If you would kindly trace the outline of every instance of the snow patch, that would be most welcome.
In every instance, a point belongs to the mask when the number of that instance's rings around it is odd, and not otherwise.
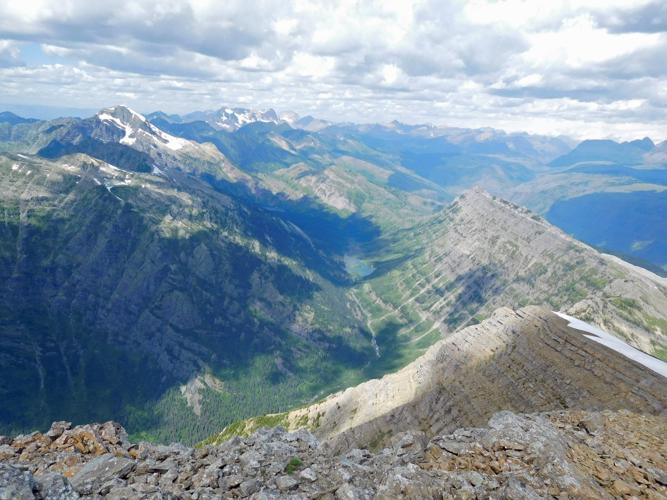
[[[20,165],[15,163],[15,164],[12,165],[11,169],[12,171],[16,171],[16,170],[20,169]]]
[[[149,126],[152,132],[164,141],[164,145],[173,150],[179,150],[189,144],[189,141],[184,139],[173,136],[165,132],[160,129],[149,123]]]
[[[106,179],[104,181],[104,186],[110,194],[120,201],[123,202],[123,200],[118,196],[112,192],[112,188],[119,186],[126,185],[126,182],[116,182],[118,183],[111,182]]]
[[[600,329],[574,317],[561,312],[553,312],[558,316],[568,321],[568,326],[574,329],[592,334],[584,336],[617,352],[634,361],[667,378],[667,363],[651,356],[629,345],[623,341]]]
[[[124,131],[124,136],[119,142],[126,145],[132,145],[136,141],[136,137],[130,137],[137,131],[117,118],[107,113],[101,113],[96,116],[102,121],[110,122],[119,128]]]

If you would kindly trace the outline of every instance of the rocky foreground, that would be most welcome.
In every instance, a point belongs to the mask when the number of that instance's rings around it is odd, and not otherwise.
[[[123,428],[114,422],[73,427],[57,421],[46,434],[36,433],[9,438],[0,436],[0,499],[159,498],[305,498],[363,499],[368,498],[515,498],[574,497],[603,498],[618,497],[667,498],[667,418],[620,411],[610,412],[561,411],[528,415],[501,412],[494,415],[486,427],[462,429],[428,440],[423,433],[409,432],[394,435],[386,448],[373,451],[354,449],[337,455],[305,430],[289,433],[279,428],[262,429],[246,439],[237,437],[218,445],[194,449],[179,445],[130,444]]]

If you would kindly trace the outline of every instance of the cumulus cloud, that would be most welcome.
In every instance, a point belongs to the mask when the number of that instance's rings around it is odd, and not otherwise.
[[[10,102],[53,104],[49,99],[79,107],[97,107],[123,101],[145,111],[156,109],[178,112],[229,105],[289,109],[336,120],[429,122],[462,126],[492,126],[548,133],[609,136],[652,135],[658,139],[665,138],[665,67],[662,61],[667,45],[664,2],[609,0],[552,1],[500,0],[294,0],[289,2],[265,0],[177,0],[151,1],[108,0],[103,3],[86,0],[1,2],[0,8],[0,60],[0,93]],[[41,46],[41,56],[23,65],[21,49],[27,46]]]

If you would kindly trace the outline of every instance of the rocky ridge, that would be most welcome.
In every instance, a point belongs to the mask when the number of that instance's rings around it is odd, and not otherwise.
[[[659,356],[667,343],[667,325],[664,321],[667,308],[667,289],[660,278],[647,271],[639,272],[604,256],[590,247],[572,238],[534,213],[478,189],[468,191],[430,220],[396,236],[373,262],[378,269],[386,270],[370,277],[352,292],[367,314],[369,329],[375,332],[398,330],[397,342],[409,349],[425,344],[424,339],[434,340],[488,317],[497,309],[504,306],[516,308],[531,304],[545,305],[599,326],[645,352]]]
[[[379,450],[353,449],[337,454],[305,430],[289,433],[281,428],[263,429],[244,439],[237,437],[219,445],[194,449],[179,445],[130,444],[123,428],[113,422],[73,427],[68,422],[55,422],[48,432],[0,439],[0,499],[154,498],[249,498],[260,499],[283,498],[301,499],[316,498],[356,499],[385,498],[543,498],[547,497],[630,498],[664,498],[667,493],[667,421],[664,416],[639,415],[625,411],[613,412],[562,411],[528,415],[501,412],[494,415],[486,427],[461,429],[428,440],[422,432],[408,432],[395,435],[387,446]]]
[[[483,425],[494,413],[503,410],[519,412],[551,411],[563,409],[629,409],[646,414],[664,414],[667,407],[667,387],[664,376],[593,340],[583,332],[569,327],[568,322],[545,308],[531,306],[514,311],[507,308],[500,308],[486,321],[459,331],[434,344],[425,354],[399,371],[334,394],[321,401],[286,414],[272,416],[276,421],[290,429],[307,427],[336,450],[383,444],[397,433],[417,429],[430,437],[462,427]],[[250,433],[255,423],[265,421],[261,418],[228,427],[221,435],[222,439],[231,433]]]

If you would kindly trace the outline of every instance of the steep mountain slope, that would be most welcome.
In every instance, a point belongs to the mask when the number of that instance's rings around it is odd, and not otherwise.
[[[258,172],[270,190],[292,197],[312,197],[336,210],[359,211],[382,225],[395,227],[406,215],[391,217],[391,209],[377,215],[374,208],[397,202],[422,215],[426,213],[421,207],[433,207],[451,199],[475,184],[546,216],[554,224],[584,241],[664,274],[665,259],[662,249],[666,243],[663,228],[649,219],[660,210],[667,181],[663,145],[655,146],[649,138],[621,143],[608,140],[585,140],[575,147],[571,140],[561,137],[547,137],[517,133],[509,134],[493,129],[464,129],[395,123],[384,125],[329,124],[314,128],[301,126],[300,121],[248,120],[244,127],[225,129],[210,125],[211,119],[189,123],[185,118],[154,113],[156,124],[175,135],[199,141],[210,141],[244,170]],[[341,161],[366,163],[389,173],[381,183],[366,176],[341,180],[340,172],[329,169]],[[370,181],[375,192],[384,195],[364,208],[364,185],[355,190],[356,180]],[[601,213],[608,222],[596,225]]]
[[[499,306],[519,307],[529,304],[546,304],[556,310],[568,310],[585,319],[601,326],[647,352],[664,352],[667,333],[667,288],[664,281],[650,273],[643,274],[623,266],[568,236],[529,211],[476,189],[467,192],[431,219],[410,229],[388,235],[364,256],[375,271],[353,289],[352,296],[368,319],[368,328],[374,333],[381,352],[394,352],[391,362],[411,360],[442,335],[487,317]],[[398,363],[386,368],[396,370]]]
[[[543,308],[529,307],[520,310],[500,309],[483,323],[463,329],[434,344],[425,354],[398,372],[333,395],[316,404],[279,416],[275,419],[289,428],[307,427],[338,450],[379,445],[401,431],[421,431],[431,436],[463,426],[482,426],[492,414],[501,410],[532,412],[567,408],[584,409],[629,409],[638,413],[659,414],[667,407],[667,363],[654,361],[658,373],[601,344],[570,327],[566,320]],[[256,422],[249,421],[246,428],[252,428]],[[244,431],[237,426],[235,432]]]
[[[232,132],[217,129],[204,121],[186,122],[182,119],[176,120],[157,113],[150,116],[156,125],[174,135],[201,142],[209,141],[246,172],[253,172],[272,192],[293,198],[310,197],[342,213],[360,213],[383,226],[396,227],[412,212],[414,217],[426,215],[474,184],[502,193],[510,188],[534,178],[544,168],[543,162],[570,149],[563,139],[507,133],[490,129],[470,130],[407,125],[396,122],[388,125],[367,125],[337,124],[313,130],[300,129],[299,121],[290,123],[252,122]],[[408,211],[396,212],[396,206],[406,207]]]
[[[212,144],[201,144],[173,136],[156,127],[141,115],[122,105],[102,110],[93,117],[76,122],[57,131],[57,135],[44,147],[37,151],[42,157],[57,158],[64,154],[85,153],[123,168],[138,171],[150,171],[171,168],[188,172],[205,173],[233,181],[241,179],[249,180],[248,176],[244,174],[233,165]]]
[[[560,310],[572,307],[650,352],[663,346],[665,286],[604,259],[528,213],[475,190],[425,223],[376,238],[362,219],[342,218],[315,205],[306,205],[235,190],[234,164],[214,162],[187,140],[177,151],[167,146],[161,133],[130,113],[116,122],[102,114],[85,125],[92,138],[103,146],[118,145],[145,156],[153,173],[117,166],[76,153],[54,161],[23,155],[3,156],[2,178],[3,342],[3,396],[13,404],[3,409],[3,423],[21,428],[43,424],[57,416],[80,420],[116,416],[134,431],[145,430],[160,438],[192,440],[233,419],[280,409],[403,366],[446,333],[487,315],[498,306],[548,302]],[[67,125],[59,143],[77,146],[85,136],[80,123]],[[351,254],[345,238],[366,234]],[[369,165],[353,164],[346,168],[366,169],[378,175]],[[210,168],[220,177],[205,177]]]
[[[257,185],[277,196],[295,200],[312,200],[343,216],[358,214],[385,228],[401,226],[414,223],[413,219],[429,215],[449,197],[440,186],[395,163],[384,153],[378,152],[355,140],[291,129],[286,124],[252,123],[232,133],[215,129],[204,122],[175,123],[156,117],[153,123],[172,134],[195,141],[212,143],[236,165],[252,176]]]
[[[249,177],[239,170],[212,144],[202,144],[173,136],[156,127],[143,116],[124,106],[116,106],[102,110],[94,116],[84,119],[61,119],[44,122],[22,123],[11,128],[4,136],[0,136],[0,150],[36,154],[46,158],[54,159],[68,154],[83,153],[129,171],[144,172],[160,171],[171,168],[179,171],[210,175],[230,181],[250,181]]]
[[[349,367],[359,366],[374,357],[369,337],[351,312],[340,285],[347,279],[341,265],[284,216],[214,190],[206,183],[163,166],[170,176],[124,170],[84,155],[67,156],[56,162],[24,155],[0,156],[0,290],[1,396],[0,421],[3,427],[18,428],[48,425],[49,419],[66,417],[77,421],[115,416],[135,430],[149,430],[164,438],[196,439],[222,420],[290,405],[324,388]]]

